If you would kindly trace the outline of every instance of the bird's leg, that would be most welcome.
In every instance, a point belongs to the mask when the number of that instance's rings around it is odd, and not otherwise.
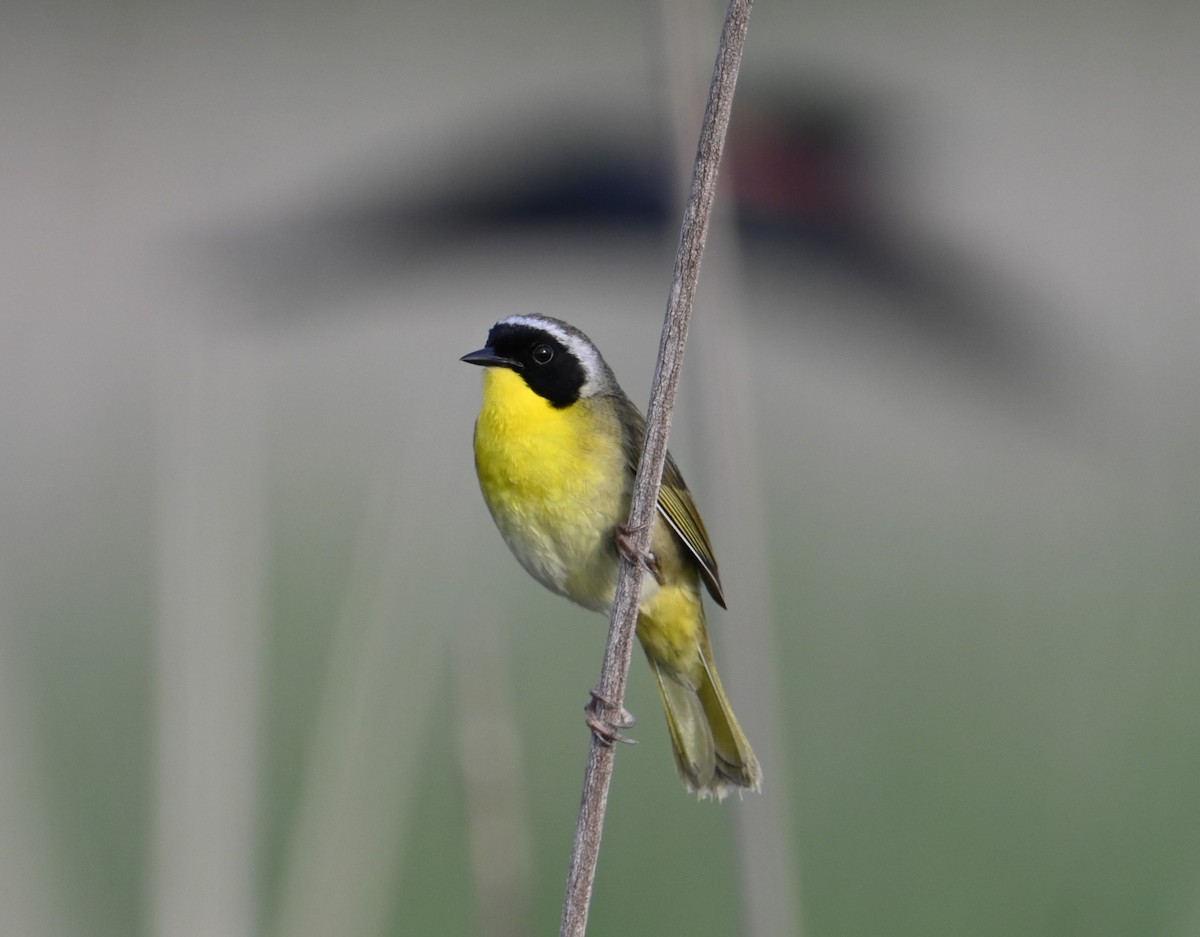
[[[602,710],[613,707],[611,701],[601,694],[598,687],[590,691],[591,700],[585,708],[586,717],[585,721],[594,734],[603,744],[610,746],[616,742],[636,744],[636,740],[621,735],[619,730],[631,728],[636,724],[636,717],[622,707],[613,722],[607,721]]]
[[[633,543],[634,530],[625,524],[619,524],[614,530],[614,540],[619,553],[632,562],[642,565],[655,579],[660,586],[665,585],[665,580],[654,554],[650,551],[640,552]]]

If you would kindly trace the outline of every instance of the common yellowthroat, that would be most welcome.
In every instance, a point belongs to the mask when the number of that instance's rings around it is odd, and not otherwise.
[[[525,569],[546,588],[594,611],[610,611],[620,564],[619,539],[629,512],[633,485],[645,433],[645,419],[623,391],[595,345],[579,330],[561,320],[539,315],[511,315],[491,328],[485,346],[460,360],[485,367],[482,405],[474,433],[475,464],[484,499],[505,541]],[[758,789],[762,780],[758,762],[731,709],[715,668],[700,595],[701,580],[717,603],[725,605],[716,561],[705,526],[674,460],[668,454],[647,563],[651,573],[643,582],[636,632],[654,674],[664,706],[677,769],[688,790],[721,799],[735,788]]]

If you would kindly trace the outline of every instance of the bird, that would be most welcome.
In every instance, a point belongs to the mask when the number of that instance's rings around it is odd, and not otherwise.
[[[546,588],[592,611],[611,611],[621,559],[630,550],[626,522],[645,432],[645,419],[623,390],[595,344],[580,330],[559,319],[539,314],[513,314],[494,323],[483,347],[460,357],[462,361],[485,368],[482,401],[473,434],[475,467],[485,503],[507,545],[525,570]],[[688,791],[720,800],[733,791],[761,789],[761,766],[733,712],[717,672],[702,603],[701,582],[718,605],[726,606],[717,564],[704,523],[673,457],[667,455],[648,553],[641,558],[649,572],[641,592],[636,631],[661,696],[677,771]]]

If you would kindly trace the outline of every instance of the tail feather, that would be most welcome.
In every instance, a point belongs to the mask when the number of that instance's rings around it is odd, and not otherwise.
[[[717,673],[707,633],[701,633],[701,655],[705,679],[697,690],[712,736],[717,762],[717,774],[738,787],[748,788],[757,791],[761,786],[761,770],[757,759],[733,711]]]
[[[736,788],[760,789],[761,772],[756,758],[732,711],[717,674],[707,635],[702,630],[698,643],[702,666],[694,683],[646,653],[663,701],[677,770],[687,788],[703,797],[715,796],[719,801]]]
[[[710,786],[716,774],[717,757],[712,733],[700,698],[696,690],[678,681],[675,676],[659,663],[648,657],[662,698],[677,771],[692,792],[700,792]]]

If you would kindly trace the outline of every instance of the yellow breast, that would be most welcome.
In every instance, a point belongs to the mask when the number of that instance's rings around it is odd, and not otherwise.
[[[615,584],[617,559],[612,540],[613,527],[627,516],[630,479],[621,443],[621,431],[614,412],[594,400],[583,400],[560,410],[529,389],[519,374],[504,368],[490,368],[485,372],[483,403],[475,431],[475,461],[483,495],[501,533],[520,562],[541,584],[587,607],[600,610],[609,606]]]

